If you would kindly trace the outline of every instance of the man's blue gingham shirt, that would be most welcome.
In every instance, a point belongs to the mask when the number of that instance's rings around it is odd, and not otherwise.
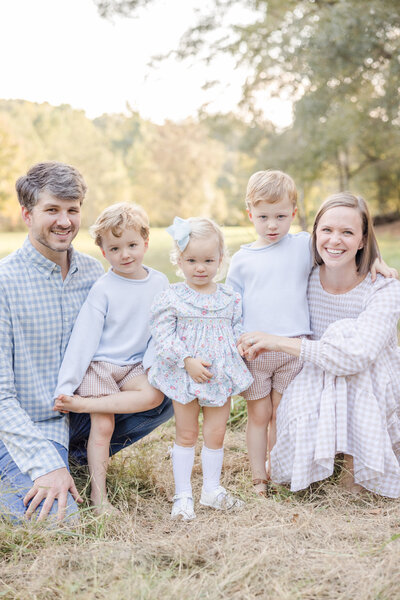
[[[65,466],[54,446],[47,440],[53,440],[68,448],[68,418],[53,411],[53,394],[56,387],[58,373],[75,319],[92,285],[104,271],[100,263],[89,256],[70,250],[70,270],[63,281],[60,266],[49,260],[36,250],[27,237],[21,248],[0,261],[0,438],[22,472],[28,474],[32,480],[51,471]]]

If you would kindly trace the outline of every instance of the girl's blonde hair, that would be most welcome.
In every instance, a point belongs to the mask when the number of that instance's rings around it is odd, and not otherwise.
[[[149,237],[149,220],[147,214],[142,207],[126,202],[120,202],[112,205],[106,208],[98,217],[93,225],[88,229],[98,246],[102,247],[102,237],[106,232],[111,230],[112,234],[117,237],[121,236],[123,231],[129,228],[136,230],[146,242]]]
[[[376,258],[380,257],[379,249],[367,203],[361,196],[354,195],[349,192],[341,192],[330,196],[323,202],[315,218],[312,234],[312,248],[314,261],[314,265],[321,265],[323,262],[317,250],[316,243],[316,233],[319,222],[322,216],[329,210],[336,207],[347,207],[355,209],[360,216],[362,225],[363,243],[363,247],[358,250],[355,259],[358,273],[365,276],[370,270],[372,265]]]
[[[221,261],[215,280],[218,281],[224,278],[227,269],[228,257],[228,250],[226,246],[222,230],[213,220],[205,217],[194,217],[186,219],[186,223],[190,224],[191,230],[189,236],[189,244],[191,240],[203,239],[208,240],[212,236],[216,237],[218,244],[218,248]],[[176,242],[174,241],[173,249],[171,250],[170,257],[172,264],[178,265],[178,260],[187,247],[182,252]],[[182,277],[183,273],[179,266],[177,267],[176,274]]]

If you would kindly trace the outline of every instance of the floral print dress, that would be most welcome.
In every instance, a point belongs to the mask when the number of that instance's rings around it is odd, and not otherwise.
[[[240,295],[229,286],[219,283],[215,292],[211,294],[198,293],[184,282],[173,284],[155,298],[152,308],[150,326],[157,354],[156,359],[149,372],[149,382],[175,401],[185,404],[197,399],[201,406],[223,406],[231,395],[238,394],[250,386],[253,379],[237,350],[236,341],[243,331],[241,323],[242,311]],[[209,368],[213,376],[207,383],[196,383],[189,375],[184,367],[185,357],[202,358],[212,364]]]

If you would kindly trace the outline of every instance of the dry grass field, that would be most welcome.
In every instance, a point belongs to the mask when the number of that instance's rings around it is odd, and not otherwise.
[[[239,512],[224,514],[196,505],[197,519],[188,523],[171,521],[169,517],[173,485],[168,447],[173,443],[174,429],[172,421],[131,449],[112,459],[108,482],[110,494],[122,514],[116,519],[94,518],[87,507],[81,511],[81,525],[73,530],[58,528],[50,530],[33,523],[13,528],[0,522],[0,598],[9,600],[44,599],[80,600],[171,599],[188,600],[207,599],[340,600],[395,600],[400,598],[400,502],[376,497],[369,494],[355,497],[341,491],[334,480],[325,482],[304,493],[292,494],[283,486],[265,499],[253,496],[245,451],[244,426],[230,430],[227,436],[223,483],[247,502]],[[199,499],[201,484],[199,445],[193,476],[195,498]],[[81,490],[88,486],[86,472],[75,472]]]
[[[116,518],[95,518],[86,504],[81,510],[81,524],[74,529],[56,526],[50,529],[34,523],[13,527],[0,520],[0,599],[4,600],[145,600],[258,599],[285,600],[400,600],[400,501],[384,499],[368,494],[353,497],[339,488],[334,477],[305,492],[293,494],[283,487],[272,490],[268,498],[259,498],[252,493],[245,447],[245,419],[243,403],[237,402],[226,439],[223,484],[247,502],[241,511],[227,514],[200,507],[198,501],[201,485],[200,442],[198,446],[193,478],[197,519],[188,523],[171,521],[169,517],[173,492],[172,468],[168,449],[174,440],[174,425],[171,421],[137,444],[112,459],[108,479],[110,497],[121,514]],[[379,232],[384,257],[394,266],[400,267],[399,229],[388,228]],[[79,489],[87,500],[89,483],[87,472],[74,470]],[[229,240],[233,251],[239,242],[250,240],[250,230],[245,230],[238,237],[233,231]],[[152,258],[148,263],[160,268],[168,259],[165,240],[157,243],[162,257],[159,267]],[[1,235],[0,252],[10,251],[19,244],[6,239]],[[83,236],[80,245],[90,244]]]

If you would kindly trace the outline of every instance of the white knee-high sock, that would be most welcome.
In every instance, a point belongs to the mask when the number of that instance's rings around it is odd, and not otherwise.
[[[224,452],[224,448],[216,449],[210,449],[203,445],[201,454],[203,474],[203,488],[206,493],[212,492],[219,487],[223,461]]]
[[[191,479],[191,475],[194,462],[195,451],[195,447],[183,447],[174,443],[172,451],[173,472],[175,484],[175,494],[186,493],[192,494]]]

